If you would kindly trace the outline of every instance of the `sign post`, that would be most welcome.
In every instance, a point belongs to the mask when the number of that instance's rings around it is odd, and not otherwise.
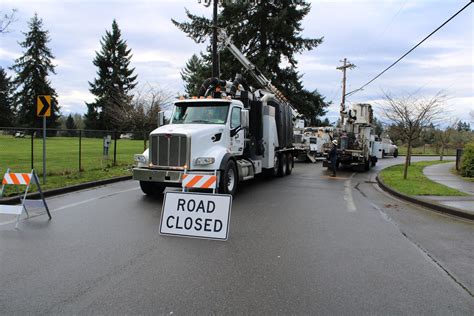
[[[46,182],[46,117],[50,117],[51,115],[51,95],[41,95],[37,97],[37,116],[39,117],[43,117],[43,184],[47,183]]]

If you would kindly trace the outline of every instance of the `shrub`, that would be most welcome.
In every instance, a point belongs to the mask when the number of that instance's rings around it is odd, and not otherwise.
[[[466,177],[474,177],[474,143],[467,143],[465,147],[461,162],[461,174]]]

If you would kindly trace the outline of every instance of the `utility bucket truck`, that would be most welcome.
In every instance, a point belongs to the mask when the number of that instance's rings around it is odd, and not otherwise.
[[[344,125],[334,134],[334,139],[338,140],[337,155],[337,166],[341,165],[348,166],[360,171],[365,171],[369,170],[371,166],[376,166],[377,158],[373,151],[373,144],[374,139],[372,122],[373,120],[373,111],[370,104],[354,104],[348,112],[341,112],[341,118],[344,119]],[[327,144],[325,151],[326,160],[323,162],[323,166],[330,168],[330,163],[328,160],[328,153],[332,144]]]
[[[291,174],[293,166],[294,149],[292,145],[293,135],[293,119],[297,113],[284,97],[232,43],[225,33],[221,33],[220,39],[263,88],[256,90],[248,87],[239,74],[233,82],[221,80],[217,78],[209,78],[203,84],[197,97],[177,100],[173,106],[170,124],[158,127],[150,134],[149,147],[142,155],[135,155],[137,166],[133,170],[133,179],[138,180],[144,194],[154,194],[162,192],[167,186],[182,186],[183,175],[216,175],[219,193],[234,194],[240,182],[254,178],[258,174],[266,172],[271,175],[280,177]],[[160,112],[160,124],[164,115]],[[202,183],[201,188],[206,189],[206,184]]]

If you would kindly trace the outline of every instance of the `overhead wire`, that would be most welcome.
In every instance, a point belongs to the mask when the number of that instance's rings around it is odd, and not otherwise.
[[[463,11],[470,5],[471,5],[473,1],[471,0],[467,4],[447,20],[417,44],[385,69],[372,79],[359,88],[351,91],[345,94],[345,96],[349,96],[356,93],[360,91],[381,76],[387,71],[394,66],[400,61],[414,50],[430,37],[459,14]]]

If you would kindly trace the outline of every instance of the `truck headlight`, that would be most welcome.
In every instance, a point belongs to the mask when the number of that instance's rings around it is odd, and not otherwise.
[[[212,157],[199,157],[198,159],[197,157],[195,161],[196,165],[206,165],[213,164],[215,161],[216,160]]]
[[[134,161],[138,163],[141,163],[146,164],[147,162],[147,158],[142,154],[135,154],[134,157]]]

